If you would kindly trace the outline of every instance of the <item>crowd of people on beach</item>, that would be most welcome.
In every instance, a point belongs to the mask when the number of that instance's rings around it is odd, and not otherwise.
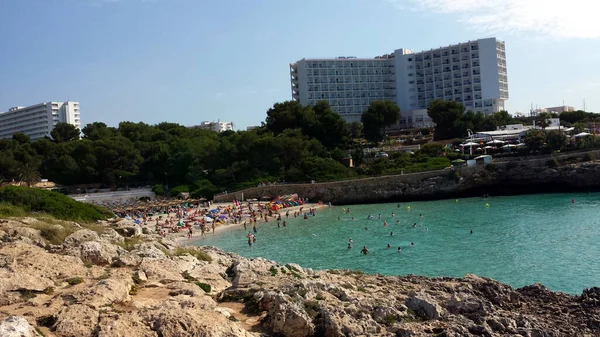
[[[277,226],[281,226],[282,215],[281,211],[285,210],[284,214],[285,218],[302,216],[304,207],[300,207],[299,211],[293,210],[290,214],[290,206],[297,205],[303,205],[309,201],[305,198],[298,198],[291,202],[263,202],[254,200],[244,202],[236,200],[229,204],[215,206],[211,201],[199,202],[188,202],[184,200],[168,206],[151,206],[145,207],[141,206],[115,211],[117,217],[130,220],[140,226],[149,227],[154,225],[155,232],[163,236],[174,233],[186,233],[189,239],[193,238],[194,229],[199,229],[201,237],[212,231],[214,235],[217,226],[233,224],[243,224],[245,230],[249,224],[255,230],[250,242],[256,242],[257,224],[277,220]],[[309,214],[315,215],[316,209],[310,208]],[[283,226],[288,224],[284,219]],[[304,214],[305,219],[308,214]]]

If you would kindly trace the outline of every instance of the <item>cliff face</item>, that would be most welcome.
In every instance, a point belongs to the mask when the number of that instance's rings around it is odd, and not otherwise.
[[[38,220],[19,219],[0,222],[0,337],[53,336],[93,337],[180,336],[436,336],[600,336],[600,289],[594,288],[576,296],[551,292],[539,284],[516,289],[489,279],[468,275],[463,279],[447,278],[430,279],[416,276],[390,277],[343,270],[315,271],[292,264],[282,265],[261,258],[247,259],[212,248],[181,248],[173,241],[153,235],[127,230],[122,225],[103,223],[94,230],[80,229],[71,234],[59,245],[48,244],[43,236],[74,224],[56,222],[40,232],[32,227]],[[124,237],[117,233],[137,236]]]
[[[592,161],[590,155],[575,154],[554,159],[549,157],[529,160],[514,159],[510,161],[499,162],[484,166],[457,168],[412,174],[387,176],[328,183],[277,185],[253,188],[225,195],[216,196],[214,201],[230,201],[243,198],[247,199],[267,196],[271,197],[295,193],[314,201],[319,200],[336,204],[353,204],[437,199],[459,197],[479,196],[484,193],[492,195],[507,194],[519,194],[543,192],[585,191],[600,188],[600,161]]]

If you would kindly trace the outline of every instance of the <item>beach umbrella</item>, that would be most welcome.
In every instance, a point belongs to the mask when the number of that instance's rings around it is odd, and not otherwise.
[[[212,209],[214,210],[210,210],[210,212],[214,213],[218,213],[220,211],[217,209]]]
[[[501,147],[504,148],[510,148],[515,147],[518,145],[511,144],[507,144]]]
[[[219,216],[220,219],[224,219],[228,218],[228,216],[224,214]]]
[[[486,143],[488,145],[502,144],[506,143],[504,141],[495,139]]]
[[[485,149],[495,149],[495,147],[493,146],[488,146],[490,145],[486,146],[485,145]]]
[[[574,137],[578,138],[588,136],[592,134],[586,132],[582,132],[580,133],[575,135]]]
[[[470,147],[474,146],[478,146],[480,144],[472,142],[467,142],[469,143],[461,144],[463,146],[470,146]]]
[[[465,160],[460,159],[456,159],[456,160],[451,161],[451,163],[456,164],[465,163]]]

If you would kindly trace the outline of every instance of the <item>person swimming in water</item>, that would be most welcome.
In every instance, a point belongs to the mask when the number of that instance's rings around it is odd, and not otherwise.
[[[386,227],[387,227],[388,223],[387,225],[387,221],[384,221],[383,226]]]
[[[423,216],[421,213],[419,216],[422,220]]]
[[[352,248],[352,244],[350,241],[348,244],[348,247],[346,248],[351,249]]]
[[[473,234],[473,232],[474,231],[470,230],[470,234]]]
[[[392,232],[390,232],[390,236],[393,236],[395,234]]]
[[[414,242],[410,242],[412,243],[409,245],[414,246],[415,245]]]
[[[365,230],[368,230],[368,227],[365,227]]]
[[[342,220],[341,219],[341,217],[338,217],[338,221]]]
[[[414,222],[412,227],[416,227],[416,222],[415,224]]]
[[[391,249],[391,246],[389,242],[387,245],[388,250],[390,247]]]
[[[397,252],[400,253],[401,252],[401,248],[400,245],[397,249]]]
[[[392,212],[391,216],[392,214],[392,217],[395,217],[395,213]]]
[[[353,221],[356,219],[353,217],[350,219]]]
[[[400,220],[398,220],[397,219],[396,224],[399,224],[400,222]]]
[[[369,249],[368,251],[367,246],[363,246],[363,249],[361,250],[361,254],[366,255],[369,253]]]

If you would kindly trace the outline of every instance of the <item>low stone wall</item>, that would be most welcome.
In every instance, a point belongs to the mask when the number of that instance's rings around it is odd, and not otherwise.
[[[312,201],[330,202],[334,204],[349,204],[441,199],[455,197],[477,196],[486,193],[491,195],[590,190],[600,187],[600,162],[593,161],[581,163],[589,152],[560,156],[555,163],[553,157],[539,157],[525,161],[516,159],[483,166],[456,168],[411,174],[386,176],[343,181],[309,184],[286,184],[252,188],[214,197],[216,202],[229,202],[235,199],[259,199],[263,197],[273,198],[277,196],[295,193]],[[579,163],[563,165],[560,163],[577,160]]]

